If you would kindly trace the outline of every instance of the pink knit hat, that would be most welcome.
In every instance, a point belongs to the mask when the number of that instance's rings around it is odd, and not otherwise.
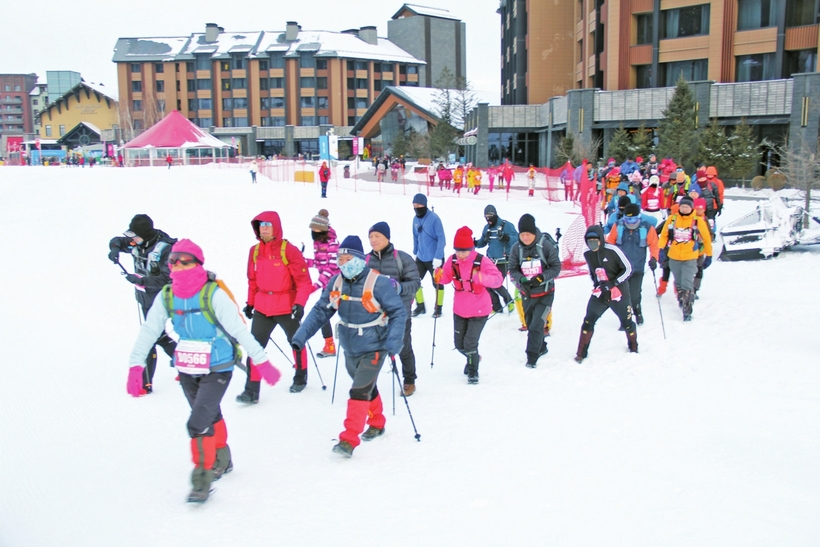
[[[172,252],[187,253],[192,255],[202,264],[204,264],[204,255],[202,249],[195,243],[188,239],[182,239],[173,245]]]

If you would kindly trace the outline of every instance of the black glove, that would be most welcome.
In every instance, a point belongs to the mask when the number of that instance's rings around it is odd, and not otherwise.
[[[294,304],[292,307],[291,317],[297,321],[301,321],[301,320],[304,315],[304,307],[299,304]]]
[[[108,256],[109,260],[111,260],[116,265],[119,261],[119,253],[120,253],[119,249],[113,248],[109,252]]]
[[[706,269],[711,265],[712,261],[712,257],[710,256],[706,256],[704,261],[703,264],[703,269]]]
[[[252,319],[253,318],[253,314],[254,308],[252,305],[248,304],[243,308],[243,312],[248,319]]]
[[[607,292],[611,291],[611,290],[614,285],[615,284],[610,281],[604,281],[599,283],[598,288],[600,288],[602,292]]]
[[[556,228],[555,237],[556,235],[556,242],[559,242],[563,234],[561,233],[560,228]]]
[[[477,246],[478,242],[479,241],[474,238],[473,239],[473,245],[476,246]]]
[[[502,233],[499,237],[499,241],[502,243],[506,243],[510,241],[510,236],[508,233],[504,232],[502,232]]]
[[[142,286],[143,284],[142,280],[143,280],[142,276],[136,275],[138,274],[132,274],[130,273],[125,276],[126,280],[133,284]]]
[[[305,249],[305,246],[303,242],[301,245],[301,247],[300,252],[304,253]]]
[[[649,267],[651,271],[655,271],[657,266],[657,260],[653,257],[651,257],[648,263]]]
[[[543,274],[538,274],[529,281],[533,285],[541,285],[545,280]]]
[[[527,289],[529,286],[531,282],[526,276],[521,276],[518,281],[519,286],[523,289]]]

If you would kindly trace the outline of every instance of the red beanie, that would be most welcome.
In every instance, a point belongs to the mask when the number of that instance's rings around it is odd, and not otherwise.
[[[471,250],[474,248],[473,233],[469,227],[465,226],[457,230],[454,240],[454,250]]]

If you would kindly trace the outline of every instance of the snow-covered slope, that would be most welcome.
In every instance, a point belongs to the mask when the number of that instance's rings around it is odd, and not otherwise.
[[[613,314],[601,318],[586,361],[581,366],[572,361],[591,284],[586,276],[558,280],[549,353],[535,370],[525,369],[524,339],[515,316],[492,317],[481,339],[481,384],[469,387],[462,372],[464,358],[452,349],[451,289],[437,328],[435,366],[430,368],[433,321],[429,314],[414,321],[413,336],[418,365],[418,391],[409,401],[422,441],[416,443],[403,401],[397,399],[395,417],[389,409],[386,435],[359,447],[350,461],[329,452],[343,424],[348,378],[340,366],[335,405],[330,403],[335,361],[318,360],[327,390],[323,392],[311,362],[308,388],[300,395],[288,394],[290,372],[280,353],[270,345],[267,353],[285,375],[277,387],[264,387],[259,406],[243,407],[233,401],[245,379],[238,370],[222,404],[236,467],[203,507],[185,504],[191,468],[185,424],[189,409],[163,356],[152,396],[134,400],[125,393],[127,358],[140,325],[132,288],[107,259],[107,241],[124,230],[134,213],[146,213],[171,236],[191,238],[204,248],[207,268],[218,272],[244,303],[247,250],[254,242],[249,220],[264,209],[281,213],[286,238],[310,247],[309,220],[323,206],[340,237],[357,233],[366,243],[367,227],[382,219],[390,223],[395,245],[411,252],[412,187],[383,196],[361,184],[359,193],[331,188],[325,201],[314,186],[267,180],[251,186],[246,170],[205,168],[75,169],[5,167],[0,172],[0,303],[3,363],[0,387],[0,545],[4,547],[73,546],[347,545],[422,546],[485,545],[625,546],[758,545],[803,546],[820,544],[820,411],[818,250],[797,250],[768,261],[715,264],[707,271],[692,322],[684,325],[670,292],[661,301],[668,338],[664,340],[649,274],[644,286],[646,324],[639,328],[640,354],[630,356]],[[541,229],[567,228],[574,218],[571,206],[525,197],[443,197],[435,190],[429,202],[443,219],[448,241],[462,224],[480,231],[484,205],[494,203],[501,217],[516,223],[522,213],[533,212]],[[728,201],[722,222],[738,217],[755,203]],[[389,407],[391,375],[382,373],[380,390]],[[285,348],[285,334],[275,330],[274,339]],[[429,278],[423,282],[429,300],[433,294]]]

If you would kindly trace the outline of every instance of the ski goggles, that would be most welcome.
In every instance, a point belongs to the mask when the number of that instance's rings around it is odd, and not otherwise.
[[[132,231],[130,230],[123,233],[123,235],[131,239],[128,245],[135,246],[139,245],[145,241],[141,237],[137,235]]]
[[[260,227],[272,227],[272,222],[260,221],[259,224]]]
[[[631,228],[634,228],[641,224],[642,219],[639,215],[638,217],[625,217],[624,220],[624,224]]]
[[[201,262],[193,255],[189,253],[179,252],[172,252],[169,256],[168,262],[170,266],[175,266],[173,265],[180,264],[186,266],[193,264],[201,264]]]

